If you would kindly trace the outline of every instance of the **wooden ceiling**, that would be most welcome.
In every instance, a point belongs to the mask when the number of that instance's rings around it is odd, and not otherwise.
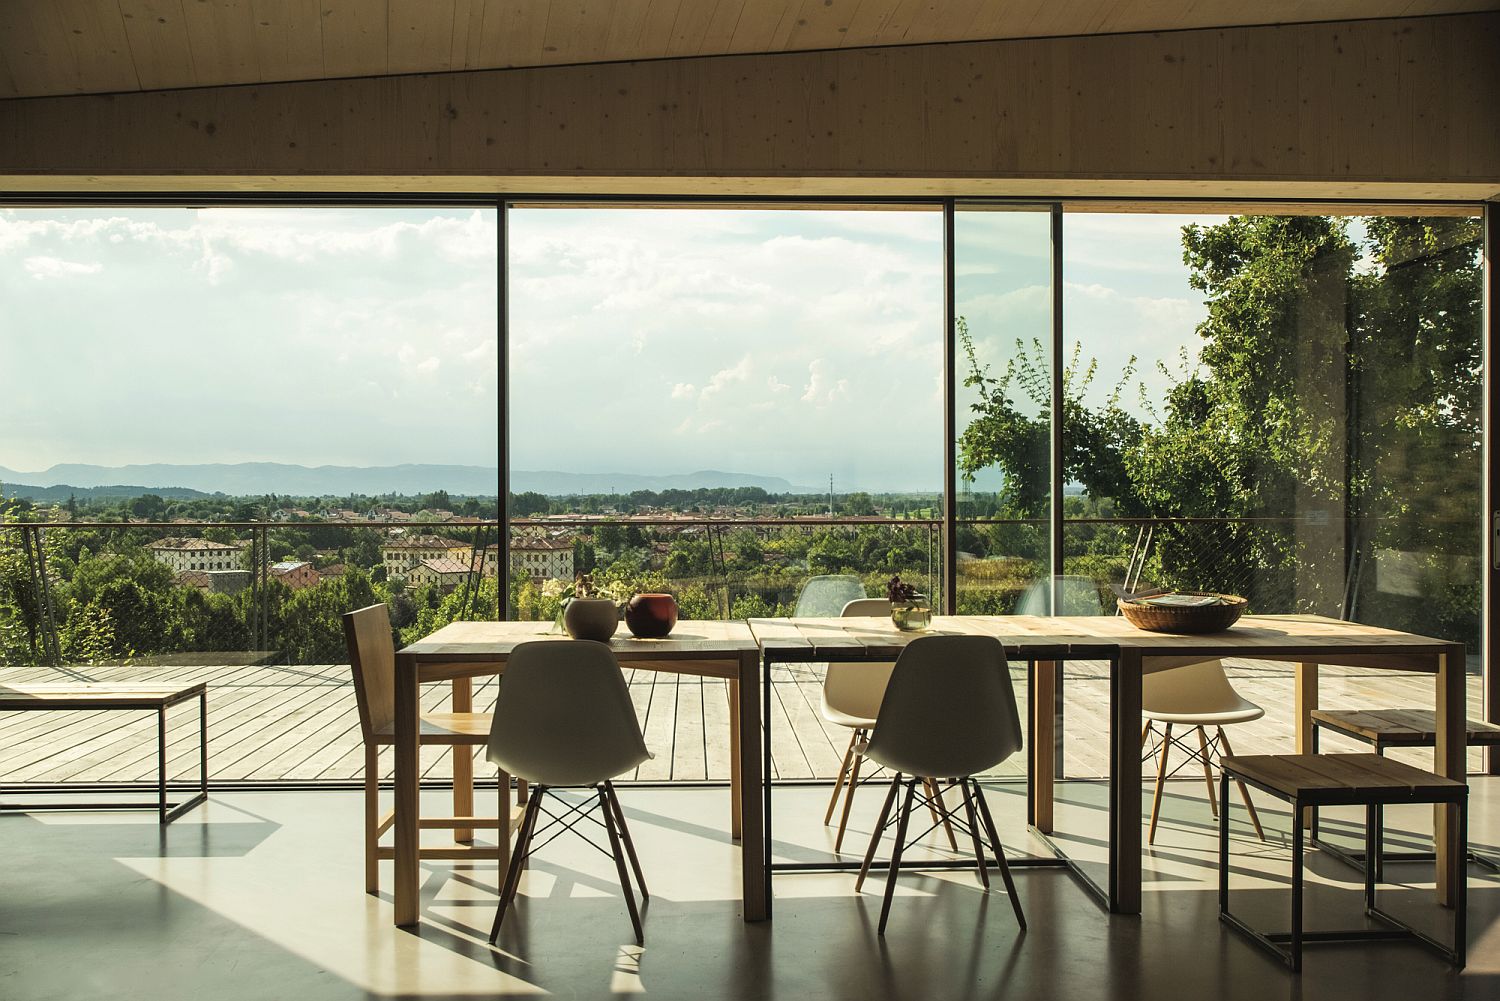
[[[1164,0],[0,0],[0,98],[165,89],[234,84],[697,56],[897,45],[950,41],[1071,35],[1421,15],[1497,9],[1500,0],[1217,0],[1171,3]]]

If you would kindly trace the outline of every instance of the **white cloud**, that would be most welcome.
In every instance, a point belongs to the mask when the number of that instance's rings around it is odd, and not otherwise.
[[[825,406],[848,396],[849,381],[843,377],[832,381],[824,372],[824,363],[822,359],[814,359],[808,365],[809,379],[801,400],[819,406]]]
[[[35,256],[25,259],[23,266],[27,274],[36,280],[46,280],[97,274],[103,270],[103,265],[98,262],[75,262],[48,256]]]
[[[745,382],[750,376],[751,358],[747,355],[742,357],[734,366],[717,371],[704,387],[700,395],[700,404],[707,404],[715,397],[722,393],[731,385]]]
[[[679,400],[686,399],[695,399],[697,394],[695,387],[690,383],[676,383],[671,391],[671,398]]]
[[[786,392],[790,389],[789,385],[783,382],[775,375],[770,375],[767,380],[767,387],[772,394],[781,394]]]

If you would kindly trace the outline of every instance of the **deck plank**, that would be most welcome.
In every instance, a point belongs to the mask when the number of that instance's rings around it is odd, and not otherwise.
[[[209,683],[210,771],[216,780],[358,780],[364,759],[348,666],[227,665],[119,666],[67,668],[0,668],[0,683],[75,681]],[[151,713],[78,711],[0,713],[0,783],[83,781],[149,782],[155,779],[155,721]],[[729,771],[727,691],[724,682],[628,669],[626,684],[656,760],[639,769],[639,778],[725,781]],[[821,673],[813,664],[776,668],[773,704],[773,774],[779,778],[833,778],[847,736],[822,720],[818,707]],[[1065,669],[1065,775],[1076,777],[1100,776],[1107,770],[1108,663],[1072,661]],[[1267,710],[1265,716],[1229,731],[1239,753],[1279,753],[1293,750],[1292,671],[1288,665],[1254,660],[1229,661],[1229,674],[1238,691]],[[1321,706],[1332,709],[1404,706],[1431,708],[1434,694],[1430,677],[1364,669],[1325,667],[1321,673]],[[196,775],[197,721],[195,707],[183,704],[169,713],[169,776]],[[449,759],[442,749],[426,748],[421,758],[424,777],[441,780],[449,774]],[[489,678],[475,683],[475,710],[492,711],[498,686]],[[424,687],[422,703],[428,711],[443,707],[449,694],[445,684]],[[1431,749],[1393,749],[1392,758],[1430,768]],[[1364,744],[1325,732],[1322,747],[1333,752],[1365,750]],[[1024,755],[1016,755],[995,773],[1016,776],[1024,771]],[[1468,677],[1471,712],[1480,704],[1480,678]],[[478,749],[477,777],[490,772]],[[393,760],[384,754],[381,771],[388,780]],[[1017,695],[1024,697],[1024,677],[1016,668]],[[1480,751],[1470,750],[1470,768],[1479,767]]]

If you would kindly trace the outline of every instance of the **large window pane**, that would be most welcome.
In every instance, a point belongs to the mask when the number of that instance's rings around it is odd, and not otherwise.
[[[1069,572],[1108,586],[1184,588],[1242,594],[1257,613],[1312,613],[1446,638],[1467,643],[1477,692],[1481,611],[1481,231],[1478,219],[1461,215],[1405,216],[1348,214],[1189,216],[1070,213],[1066,220],[1066,340],[1080,359],[1069,376],[1068,442],[1067,561]],[[1395,705],[1431,707],[1431,685],[1335,669],[1324,702]],[[1276,721],[1291,695],[1287,668],[1247,663],[1230,668],[1236,683]]]
[[[962,614],[1048,614],[1051,608],[1049,515],[1051,500],[1052,267],[1051,220],[1049,208],[961,205],[955,215],[955,426],[957,430],[958,492],[955,507],[958,522],[957,611]]]
[[[495,575],[472,556],[479,529],[452,525],[454,519],[495,517],[497,497],[497,210],[467,207],[405,208],[0,209],[0,332],[7,353],[0,377],[7,418],[0,428],[0,472],[11,520],[75,522],[41,534],[51,608],[35,604],[37,578],[16,530],[7,534],[0,601],[0,647],[6,660],[230,662],[244,660],[331,664],[345,659],[339,613],[376,600],[390,602],[400,638],[411,638],[461,614],[496,614]],[[400,558],[420,535],[439,540],[422,558],[447,561],[435,570]],[[128,522],[130,528],[89,527],[88,523]]]
[[[538,206],[512,209],[509,218],[510,425],[514,609],[522,617],[551,617],[564,579],[584,569],[627,590],[665,589],[676,594],[686,617],[786,614],[796,608],[810,577],[831,576],[826,606],[835,613],[849,593],[883,594],[884,580],[899,573],[938,600],[942,471],[942,219],[936,209],[849,209]]]

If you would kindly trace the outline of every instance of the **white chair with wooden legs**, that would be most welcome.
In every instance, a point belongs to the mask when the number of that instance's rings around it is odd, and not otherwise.
[[[644,943],[641,922],[626,865],[627,858],[644,902],[649,896],[626,820],[611,780],[650,759],[626,684],[615,656],[606,644],[588,640],[533,641],[518,645],[508,659],[505,678],[497,699],[486,759],[507,773],[526,778],[533,787],[502,888],[489,942],[495,944],[505,916],[517,894],[521,872],[527,864],[543,813],[549,818],[543,829],[561,826],[547,841],[592,815],[597,804],[611,849],[605,853],[614,860],[638,945]],[[598,803],[566,805],[554,793],[560,787],[591,787]],[[556,815],[545,807],[549,797],[567,808]]]
[[[851,735],[825,815],[825,826],[830,824],[842,790],[844,799],[835,839],[834,852],[840,853],[856,787],[861,783],[860,772],[866,748],[894,663],[856,663],[829,663],[825,677],[820,710],[825,721],[850,729]],[[886,598],[860,598],[845,603],[840,614],[845,617],[862,616],[890,618],[891,604]],[[924,779],[925,795],[935,822],[941,820],[951,847],[957,851],[957,842],[938,785],[930,779]]]
[[[1215,794],[1214,761],[1234,754],[1224,727],[1261,718],[1265,710],[1240,696],[1230,683],[1220,660],[1215,659],[1144,675],[1142,687],[1142,714],[1148,720],[1141,736],[1144,749],[1155,734],[1155,726],[1161,723],[1163,730],[1153,751],[1157,758],[1157,772],[1148,831],[1148,844],[1154,844],[1164,782],[1168,775],[1169,750],[1174,746],[1187,754],[1178,769],[1198,760],[1203,768],[1212,815],[1217,819],[1220,808]],[[1258,837],[1265,839],[1264,833],[1245,784],[1236,783]],[[1185,743],[1184,736],[1196,731],[1197,747]],[[1174,727],[1184,727],[1183,736],[1174,735]]]
[[[856,883],[857,893],[867,875],[899,791],[905,785],[905,797],[895,817],[895,839],[877,934],[884,934],[907,837],[909,821],[921,776],[944,776],[962,791],[966,821],[962,824],[971,838],[981,883],[988,890],[989,880],[983,842],[987,840],[1009,895],[1020,929],[1026,929],[1025,917],[991,813],[975,775],[994,768],[1022,748],[1022,730],[1004,649],[996,638],[977,636],[923,636],[909,643],[894,666],[878,715],[879,721],[866,750],[866,757],[895,773]]]
[[[394,849],[379,846],[380,837],[395,823],[394,809],[381,815],[379,805],[380,749],[394,743],[394,646],[388,608],[382,603],[347,613],[342,617],[357,703],[365,755],[364,774],[364,845],[366,893],[379,892],[379,860],[394,858]],[[422,849],[421,858],[504,859],[510,824],[500,817],[478,817],[466,815],[472,813],[472,786],[454,783],[455,817],[421,817],[422,829],[452,829],[456,841],[469,839],[474,828],[499,832],[500,847],[451,847]],[[490,713],[449,712],[421,714],[419,744],[451,746],[455,760],[487,742],[491,725]],[[508,776],[502,780],[502,788],[508,788]]]

